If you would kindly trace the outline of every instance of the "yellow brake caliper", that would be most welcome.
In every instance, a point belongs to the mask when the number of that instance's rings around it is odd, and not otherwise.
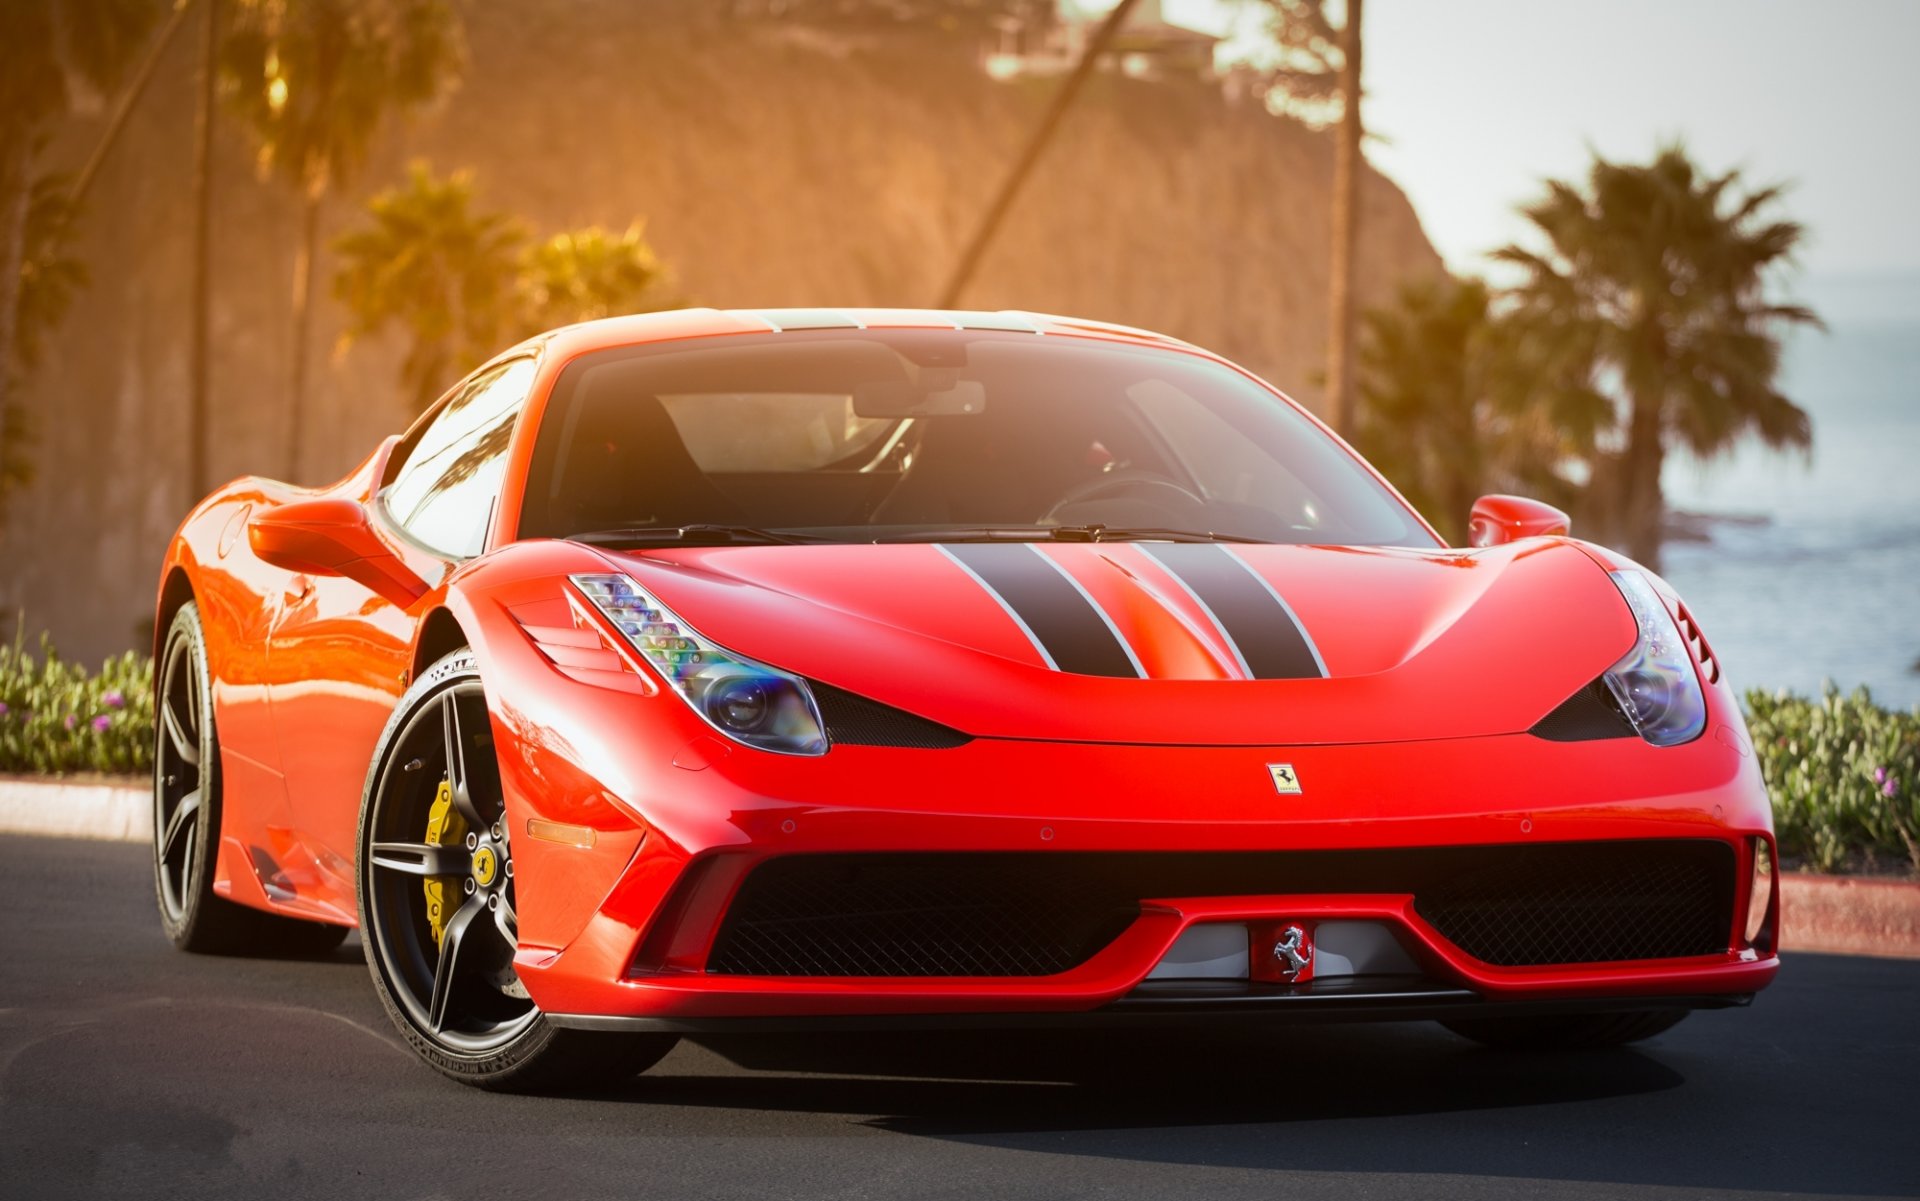
[[[442,780],[431,804],[424,841],[430,845],[456,845],[464,841],[468,830],[464,821],[452,805],[450,782]],[[459,890],[456,876],[436,876],[425,879],[424,886],[427,908],[427,918],[436,946],[441,942],[447,922],[457,904]],[[456,904],[449,904],[449,889]]]

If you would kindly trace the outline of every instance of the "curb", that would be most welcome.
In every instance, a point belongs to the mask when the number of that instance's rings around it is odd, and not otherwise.
[[[1784,872],[1780,878],[1784,950],[1911,959],[1920,959],[1920,882]],[[152,792],[147,782],[105,777],[72,780],[0,775],[0,833],[86,839],[149,842],[153,836]]]
[[[1920,958],[1920,882],[1798,873],[1781,874],[1781,914],[1783,949],[1910,959]]]
[[[153,808],[151,784],[110,777],[70,779],[0,776],[0,833],[84,839],[150,842],[153,836]]]

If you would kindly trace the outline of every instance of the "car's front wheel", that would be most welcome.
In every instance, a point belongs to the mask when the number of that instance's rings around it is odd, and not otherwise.
[[[1501,1049],[1536,1051],[1591,1049],[1622,1045],[1646,1039],[1668,1030],[1689,1015],[1682,1008],[1595,1014],[1481,1018],[1441,1022],[1447,1029],[1470,1040]]]
[[[481,678],[471,651],[453,652],[424,673],[402,699],[378,745],[364,794],[358,844],[359,914],[368,963],[380,1001],[411,1046],[432,1067],[462,1082],[503,1091],[563,1090],[609,1084],[641,1072],[665,1055],[677,1041],[672,1035],[600,1033],[558,1028],[546,1021],[517,976],[513,960],[518,941],[511,836]]]

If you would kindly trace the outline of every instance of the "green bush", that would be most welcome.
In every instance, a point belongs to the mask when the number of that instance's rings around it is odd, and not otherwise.
[[[1782,855],[1792,864],[1822,871],[1879,870],[1904,861],[1920,874],[1920,708],[1902,712],[1877,706],[1864,687],[1844,696],[1830,686],[1819,699],[1753,690],[1746,697],[1750,730],[1771,796]],[[0,647],[0,771],[50,774],[76,772],[139,774],[152,770],[152,661],[132,651],[108,660],[94,673],[62,660],[43,636],[36,655],[18,645]]]
[[[62,660],[44,635],[35,655],[18,643],[0,646],[0,771],[50,774],[75,772],[142,773],[151,771],[153,724],[150,658],[130,651],[106,661],[96,673]]]
[[[1878,707],[1863,686],[1844,696],[1830,685],[1819,699],[1753,690],[1746,697],[1750,730],[1772,799],[1781,855],[1820,872],[1880,866],[1888,856],[1920,873],[1920,707],[1905,712]]]

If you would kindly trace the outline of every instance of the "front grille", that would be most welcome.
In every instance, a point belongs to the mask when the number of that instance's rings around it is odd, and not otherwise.
[[[1714,954],[1727,948],[1733,872],[1732,852],[1724,842],[1694,842],[1551,845],[1499,860],[1418,893],[1415,910],[1446,938],[1481,961],[1500,966],[1569,964]]]
[[[1138,913],[1138,905],[1083,873],[1032,871],[1022,856],[870,856],[796,856],[768,862],[750,876],[729,912],[727,924],[710,960],[709,971],[733,974],[820,976],[1037,976],[1055,974],[1076,966],[1124,930]]]
[[[1367,851],[1192,853],[948,853],[800,855],[772,859],[751,872],[731,906],[707,964],[710,972],[741,975],[885,977],[1046,976],[1080,965],[1119,935],[1147,899],[1299,893],[1413,893],[1419,915],[1471,956],[1494,965],[1558,964],[1710,954],[1726,949],[1731,922],[1734,855],[1727,844],[1711,840],[1646,841]]]

